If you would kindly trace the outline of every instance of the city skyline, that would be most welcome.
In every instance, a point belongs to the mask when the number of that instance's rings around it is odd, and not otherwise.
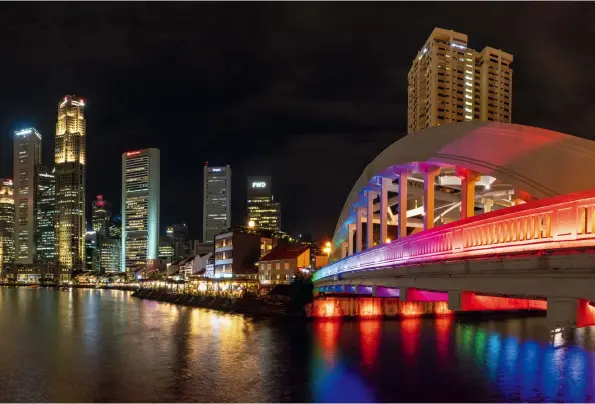
[[[214,165],[230,165],[234,171],[232,222],[241,223],[245,213],[245,178],[251,175],[272,175],[276,185],[275,196],[283,205],[283,228],[290,233],[311,232],[316,238],[331,234],[337,221],[335,215],[351,186],[351,179],[382,149],[407,130],[407,72],[425,40],[436,26],[468,34],[470,47],[481,50],[486,44],[514,55],[513,121],[587,137],[591,136],[588,94],[594,86],[588,63],[579,63],[587,35],[575,34],[567,28],[555,33],[549,28],[549,12],[580,22],[587,17],[581,4],[542,6],[535,4],[512,4],[510,10],[500,10],[497,4],[471,4],[463,10],[441,5],[426,11],[416,4],[384,4],[379,5],[353,4],[338,14],[339,5],[321,4],[293,5],[261,4],[253,7],[192,4],[171,6],[157,5],[151,10],[107,4],[80,5],[108,24],[95,30],[75,31],[67,23],[77,12],[60,4],[29,7],[16,4],[3,10],[2,16],[31,15],[18,28],[4,27],[4,36],[16,38],[11,48],[17,56],[5,72],[9,80],[2,95],[6,107],[0,120],[0,177],[12,178],[12,132],[27,127],[36,127],[44,136],[44,161],[52,154],[51,136],[55,122],[54,102],[68,92],[83,96],[87,104],[89,162],[87,166],[88,198],[101,193],[110,201],[120,200],[119,180],[121,152],[154,146],[163,152],[162,223],[187,222],[191,238],[201,239],[202,217],[195,212],[203,199],[200,172],[205,160]],[[300,218],[300,202],[294,193],[325,196],[325,205],[311,217]],[[265,22],[262,33],[250,31],[246,21],[229,17],[229,9],[249,11],[250,15]],[[231,30],[199,23],[208,15],[234,19]],[[119,33],[133,15],[137,16],[139,29],[123,43]],[[200,58],[188,49],[195,41],[209,48]],[[190,177],[195,184],[182,199],[178,196]],[[343,174],[329,182],[324,178],[340,166]],[[509,20],[519,31],[505,30],[498,21]],[[156,15],[163,17],[154,29],[145,29]],[[95,24],[89,16],[76,15],[77,22]],[[353,26],[346,37],[343,30],[326,29],[335,26]],[[531,29],[522,23],[529,17],[537,20]],[[26,86],[35,88],[33,96],[20,91]],[[52,27],[50,34],[40,29],[41,23]],[[241,70],[235,66],[241,59],[248,64]],[[63,34],[71,38],[68,47],[61,39]],[[409,13],[419,17],[415,23],[408,20]],[[289,27],[280,34],[276,24]],[[398,49],[388,44],[398,40]],[[264,52],[270,48],[286,51]],[[180,39],[175,48],[168,45]],[[551,100],[562,106],[553,108]],[[491,19],[476,18],[488,14]],[[14,47],[20,41],[27,46]]]

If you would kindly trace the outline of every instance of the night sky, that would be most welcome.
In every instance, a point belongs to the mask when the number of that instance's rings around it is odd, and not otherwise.
[[[12,177],[12,131],[33,125],[44,135],[44,162],[52,165],[57,103],[65,93],[84,97],[87,107],[87,205],[99,192],[119,208],[121,197],[121,152],[154,146],[161,150],[161,226],[185,220],[193,237],[200,238],[202,223],[202,173],[205,160],[212,165],[230,164],[233,172],[232,198],[233,224],[243,224],[245,212],[246,175],[272,175],[273,194],[282,204],[283,229],[291,233],[310,233],[316,237],[331,236],[346,196],[365,166],[383,149],[406,133],[407,105],[407,72],[413,59],[435,26],[467,33],[470,46],[479,50],[487,45],[513,53],[513,121],[595,139],[595,53],[592,41],[595,36],[595,4],[513,3],[246,3],[0,3],[0,40],[3,60],[0,64],[0,177]]]

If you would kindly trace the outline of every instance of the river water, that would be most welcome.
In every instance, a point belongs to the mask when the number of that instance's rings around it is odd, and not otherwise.
[[[68,402],[142,401],[243,402],[315,401],[356,402],[391,401],[427,402],[432,401],[595,401],[595,328],[582,329],[551,342],[542,317],[475,321],[450,318],[430,319],[295,322],[252,318],[135,299],[123,291],[82,290],[62,291],[48,289],[0,288],[0,401],[23,402],[51,401]]]

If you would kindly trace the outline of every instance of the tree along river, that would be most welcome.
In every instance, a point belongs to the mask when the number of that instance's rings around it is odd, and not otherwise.
[[[343,402],[400,401],[580,401],[595,401],[595,327],[577,330],[552,342],[543,317],[473,320],[459,318],[341,321],[307,321],[259,319],[131,298],[130,292],[99,290],[70,290],[14,288],[2,287],[0,291],[0,402],[52,402],[156,401],[229,402],[330,401]]]

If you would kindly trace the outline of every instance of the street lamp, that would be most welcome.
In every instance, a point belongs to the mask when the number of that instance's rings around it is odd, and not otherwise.
[[[250,220],[248,223],[248,227],[250,228],[254,228],[255,226],[255,222],[254,220]]]
[[[331,248],[331,242],[327,242],[326,241],[325,246],[322,251],[328,255],[326,256],[330,256]]]

